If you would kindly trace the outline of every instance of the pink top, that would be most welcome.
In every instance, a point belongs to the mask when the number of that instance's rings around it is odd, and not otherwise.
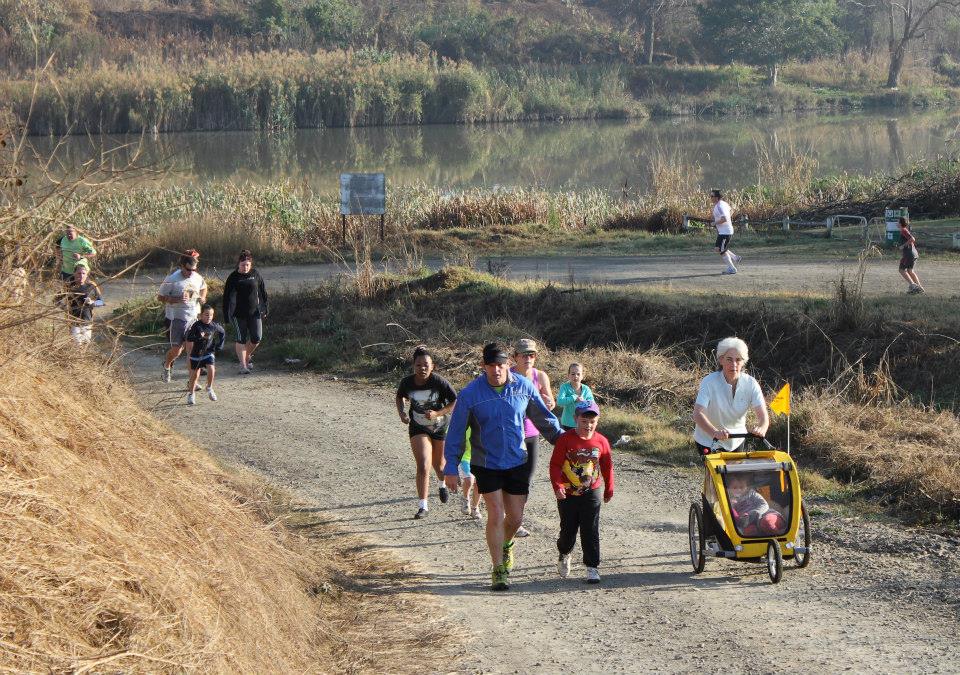
[[[529,418],[525,418],[524,423],[524,437],[527,438],[535,437],[539,436],[539,432]],[[534,368],[533,371],[532,381],[538,392],[540,391],[539,384],[539,373],[538,369]],[[520,374],[516,369],[512,369],[513,372]]]

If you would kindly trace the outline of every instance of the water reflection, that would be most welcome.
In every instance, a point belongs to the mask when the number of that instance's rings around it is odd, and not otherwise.
[[[703,186],[739,187],[757,181],[757,154],[788,155],[794,151],[815,156],[819,173],[883,171],[893,173],[910,161],[955,152],[956,144],[947,142],[960,122],[960,115],[937,112],[902,115],[792,116],[738,120],[671,119],[665,120],[408,127],[302,130],[276,137],[253,132],[177,133],[139,139],[119,136],[70,138],[59,150],[61,165],[74,168],[105,148],[110,148],[120,164],[142,140],[144,161],[170,165],[177,173],[169,179],[179,182],[232,179],[262,181],[287,177],[320,188],[335,189],[339,172],[385,170],[392,184],[423,183],[445,187],[539,186],[551,189],[597,187],[611,190],[644,189],[649,179],[647,168],[656,153],[690,164],[700,164]],[[34,138],[33,143],[42,154],[53,146],[52,139]]]

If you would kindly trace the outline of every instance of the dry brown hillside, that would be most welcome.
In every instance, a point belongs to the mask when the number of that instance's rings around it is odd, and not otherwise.
[[[0,330],[0,475],[0,671],[69,672],[106,671],[307,672],[409,671],[410,655],[435,636],[436,626],[423,621],[409,628],[403,620],[419,606],[404,594],[364,586],[357,578],[382,578],[398,571],[387,558],[351,555],[352,542],[305,521],[296,524],[311,536],[292,535],[259,488],[239,488],[197,448],[140,409],[124,383],[93,356],[72,358],[64,329],[54,326],[15,335]],[[420,667],[441,656],[435,650],[417,663]],[[376,655],[369,648],[374,632],[378,638]],[[395,583],[406,583],[398,572]]]

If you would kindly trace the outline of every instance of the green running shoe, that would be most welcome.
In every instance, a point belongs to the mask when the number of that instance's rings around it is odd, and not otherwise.
[[[512,540],[503,545],[503,565],[508,573],[514,568],[514,555],[513,551],[514,541]]]
[[[505,591],[509,589],[509,572],[503,564],[497,566],[493,568],[491,590],[494,591]]]

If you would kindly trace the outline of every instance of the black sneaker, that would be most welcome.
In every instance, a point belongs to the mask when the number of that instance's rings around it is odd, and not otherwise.
[[[439,488],[439,495],[440,501],[444,504],[448,502],[449,498],[449,491],[445,485],[441,485]]]
[[[421,508],[420,507],[414,517],[414,519],[421,519],[423,518],[429,513],[427,509]]]

